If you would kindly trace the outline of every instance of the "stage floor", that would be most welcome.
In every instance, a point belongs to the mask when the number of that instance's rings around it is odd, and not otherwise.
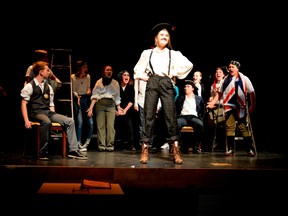
[[[58,210],[63,210],[72,215],[79,214],[87,210],[103,209],[109,213],[121,213],[127,215],[133,215],[147,211],[162,214],[179,214],[204,215],[219,214],[223,215],[264,214],[268,213],[279,214],[285,210],[286,201],[285,197],[288,191],[288,162],[286,153],[259,151],[255,158],[248,157],[246,151],[239,151],[232,157],[225,156],[224,151],[206,152],[201,155],[190,153],[181,154],[184,162],[181,166],[173,163],[170,157],[169,150],[162,150],[158,152],[150,152],[148,164],[139,164],[141,151],[118,150],[113,152],[99,152],[94,149],[87,150],[88,160],[80,160],[67,158],[63,159],[60,151],[55,150],[49,161],[40,161],[28,154],[24,157],[21,152],[1,152],[0,157],[0,168],[1,178],[0,182],[3,186],[1,208],[12,212],[31,213],[47,213],[51,214]],[[57,194],[40,196],[37,192],[43,183],[81,183],[83,179],[100,180],[119,184],[123,190],[124,196],[120,197],[108,196],[79,196],[73,195],[65,196]]]
[[[81,160],[65,158],[63,159],[60,152],[53,150],[55,151],[51,153],[50,160],[46,161],[37,160],[29,151],[25,156],[20,152],[0,152],[0,165],[11,166],[62,166],[73,167],[110,168],[158,168],[181,169],[262,169],[288,169],[287,157],[285,152],[278,152],[258,151],[257,157],[249,157],[245,151],[240,150],[233,156],[225,156],[224,151],[218,150],[211,152],[204,152],[203,154],[183,153],[181,155],[184,163],[180,165],[174,164],[167,149],[162,149],[158,151],[149,151],[149,159],[148,164],[143,164],[139,163],[141,152],[140,150],[133,151],[123,150],[116,150],[113,152],[99,152],[94,149],[90,149],[84,154],[87,154],[88,158],[87,160]]]

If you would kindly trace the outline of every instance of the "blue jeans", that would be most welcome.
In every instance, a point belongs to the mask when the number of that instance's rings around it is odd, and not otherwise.
[[[75,122],[76,132],[78,142],[86,141],[87,139],[90,140],[93,134],[94,125],[93,118],[87,116],[87,112],[86,112],[89,107],[90,103],[90,96],[82,95],[80,101],[80,105],[75,104],[78,103],[74,101]],[[88,128],[87,129],[85,132],[85,136],[84,138],[83,129],[84,126]],[[87,123],[86,124],[86,125],[83,124]]]

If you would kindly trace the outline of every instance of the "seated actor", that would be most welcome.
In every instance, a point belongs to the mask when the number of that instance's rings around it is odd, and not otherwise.
[[[32,81],[26,84],[21,91],[21,95],[22,99],[21,106],[22,115],[25,123],[25,128],[29,129],[32,128],[32,122],[29,120],[40,122],[41,126],[41,138],[40,155],[39,159],[45,160],[49,160],[49,155],[48,146],[50,135],[50,127],[52,122],[56,122],[62,124],[60,125],[66,129],[68,144],[69,142],[69,149],[68,158],[83,159],[87,159],[87,156],[83,155],[79,150],[78,142],[76,136],[75,124],[73,119],[69,117],[59,114],[55,112],[54,101],[54,92],[52,88],[46,80],[47,80],[50,74],[50,70],[47,62],[42,61],[38,61],[33,64],[33,71],[35,75]]]
[[[198,89],[192,80],[185,80],[185,84],[184,89],[185,95],[180,96],[175,100],[177,114],[178,116],[177,120],[179,129],[180,132],[183,126],[192,126],[194,130],[194,134],[195,138],[192,142],[193,153],[200,153],[201,155],[202,151],[201,146],[203,137],[204,129],[203,118],[205,110],[205,104],[203,99],[201,96],[195,95],[195,93]],[[185,150],[185,146],[181,146],[184,147]]]

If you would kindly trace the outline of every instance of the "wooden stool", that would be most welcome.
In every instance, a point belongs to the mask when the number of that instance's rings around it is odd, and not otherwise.
[[[194,130],[192,126],[183,126],[181,130],[181,134],[183,132],[194,132]]]
[[[191,126],[183,126],[181,130],[181,133],[194,133],[194,128]],[[201,149],[202,149],[202,143],[198,143],[198,148]],[[188,148],[188,151],[192,150],[190,149],[192,148]]]
[[[66,158],[67,146],[67,138],[65,129],[59,124],[61,123],[56,123],[52,122],[50,130],[53,131],[61,131],[62,135],[62,157],[65,158]],[[37,148],[37,158],[41,157],[40,156],[41,141],[40,130],[40,123],[38,122],[33,122],[32,125],[32,127],[36,129],[37,139],[36,138]],[[23,155],[25,155],[25,147],[24,145]]]

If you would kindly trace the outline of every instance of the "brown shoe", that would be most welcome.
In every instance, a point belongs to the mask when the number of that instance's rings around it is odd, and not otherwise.
[[[183,161],[180,155],[180,153],[179,146],[174,143],[173,145],[172,143],[172,147],[171,151],[174,163],[179,164],[183,164]],[[177,142],[176,140],[175,142]]]
[[[149,163],[148,162],[148,153],[149,145],[144,143],[142,145],[142,152],[141,156],[140,163],[145,164]]]

